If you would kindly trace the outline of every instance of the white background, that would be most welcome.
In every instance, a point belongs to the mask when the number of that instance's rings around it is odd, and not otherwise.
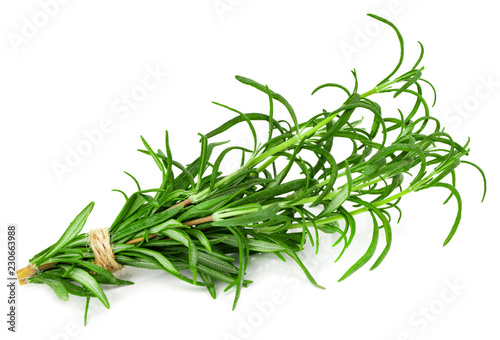
[[[418,55],[417,39],[425,45],[424,74],[438,89],[438,102],[431,112],[461,144],[472,137],[470,159],[481,165],[489,177],[489,195],[481,205],[482,183],[478,174],[465,164],[458,171],[458,185],[464,201],[463,220],[453,241],[443,249],[442,244],[454,219],[456,202],[441,206],[448,193],[439,188],[405,197],[403,222],[394,226],[394,246],[384,263],[372,273],[366,267],[342,283],[336,281],[363,252],[370,239],[370,226],[366,218],[359,218],[359,239],[338,263],[332,263],[339,251],[324,243],[317,258],[306,252],[303,259],[325,291],[312,287],[292,262],[280,263],[271,256],[260,256],[250,264],[247,277],[256,282],[243,292],[236,311],[231,311],[233,292],[223,293],[220,285],[218,300],[212,300],[204,288],[192,287],[162,273],[126,269],[122,276],[137,282],[135,286],[107,290],[112,307],[108,312],[94,300],[87,328],[82,327],[84,300],[74,297],[64,304],[45,286],[24,286],[19,288],[18,332],[12,339],[94,339],[109,335],[117,338],[148,337],[227,339],[323,338],[392,340],[403,339],[499,339],[498,221],[492,209],[498,209],[496,165],[500,98],[500,61],[498,9],[494,1],[367,0],[361,1],[266,1],[260,0],[152,1],[3,1],[0,6],[1,175],[0,220],[2,227],[2,258],[5,254],[5,228],[9,222],[19,225],[19,265],[25,265],[33,254],[57,240],[70,221],[90,200],[97,203],[84,230],[110,225],[124,200],[110,189],[135,190],[132,182],[121,172],[126,169],[138,177],[146,188],[158,185],[160,177],[154,163],[134,150],[141,147],[140,134],[155,148],[163,147],[164,130],[169,129],[174,158],[186,164],[199,153],[197,132],[206,132],[232,116],[209,102],[216,100],[249,112],[267,112],[267,98],[233,79],[236,74],[254,78],[287,97],[303,121],[323,107],[333,109],[338,103],[340,93],[333,91],[311,98],[311,89],[324,82],[338,82],[352,88],[351,68],[356,67],[362,92],[371,88],[394,67],[399,52],[394,33],[366,16],[368,12],[381,14],[397,24],[405,39],[408,59],[403,71],[412,66]],[[65,163],[69,153],[87,140],[84,131],[91,132],[107,122],[108,128],[82,159],[74,159],[70,171],[58,176],[54,170],[54,163]],[[149,68],[161,74],[154,89],[140,91]],[[144,94],[143,101],[132,103],[127,112],[123,97]],[[3,297],[0,303],[1,316],[8,305]],[[3,279],[6,260],[0,260]],[[2,316],[2,334],[8,333]]]

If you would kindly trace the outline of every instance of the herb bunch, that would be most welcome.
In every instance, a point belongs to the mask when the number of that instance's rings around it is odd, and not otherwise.
[[[205,135],[200,134],[201,153],[193,162],[185,166],[173,159],[167,132],[165,140],[165,149],[156,151],[142,138],[144,149],[139,151],[151,157],[162,174],[160,187],[143,190],[133,176],[127,173],[137,183],[137,191],[130,195],[121,191],[126,202],[108,231],[115,259],[119,264],[142,268],[163,270],[187,283],[205,287],[212,297],[216,297],[215,281],[222,281],[235,290],[233,310],[243,288],[252,282],[244,278],[250,255],[258,253],[273,253],[281,259],[291,258],[300,266],[311,283],[321,288],[297,255],[308,241],[318,249],[320,233],[339,234],[334,244],[342,246],[338,260],[350,245],[356,233],[356,214],[369,213],[373,222],[372,241],[362,257],[348,269],[339,281],[343,280],[372,260],[381,242],[383,246],[369,269],[378,267],[389,252],[392,240],[391,217],[392,212],[402,213],[397,203],[409,193],[437,187],[447,189],[450,194],[445,203],[454,198],[458,205],[457,215],[444,244],[451,240],[459,225],[462,209],[461,197],[456,187],[456,168],[462,163],[474,166],[482,174],[486,195],[486,180],[483,172],[476,164],[462,159],[469,154],[468,143],[461,145],[445,132],[437,118],[431,116],[428,102],[424,97],[422,86],[428,86],[435,93],[434,87],[422,77],[423,68],[420,64],[424,51],[422,43],[420,56],[410,70],[396,77],[404,58],[404,41],[398,29],[390,22],[373,14],[368,15],[390,26],[397,35],[400,45],[400,58],[394,70],[370,91],[360,94],[355,70],[353,91],[339,84],[330,83],[319,86],[313,92],[332,87],[345,93],[345,102],[335,111],[324,111],[299,124],[292,106],[285,98],[268,87],[248,78],[237,76],[236,80],[261,92],[269,99],[269,113],[244,113],[222,104],[216,104],[234,112],[236,116]],[[43,283],[51,287],[60,299],[67,300],[69,294],[85,297],[88,305],[90,298],[97,298],[109,309],[109,304],[101,284],[126,285],[133,283],[115,278],[111,272],[93,263],[95,255],[89,245],[89,235],[81,231],[94,205],[93,201],[77,216],[57,242],[34,256],[28,266],[18,271],[20,283]],[[394,98],[404,95],[414,97],[414,104],[408,113],[398,109],[399,118],[383,115],[381,106],[368,97],[389,92]],[[223,147],[227,142],[208,142],[213,138],[237,125],[246,123],[253,137],[253,149],[236,146]],[[241,167],[228,175],[221,172],[221,164],[230,153],[241,153]],[[348,139],[352,144],[352,153],[344,159],[334,158],[335,140]],[[268,139],[259,144],[254,124],[257,120],[268,124]],[[285,107],[290,116],[290,121],[274,119],[274,106],[278,103]],[[357,114],[361,111],[373,117],[367,128]],[[301,174],[290,179],[292,170]]]

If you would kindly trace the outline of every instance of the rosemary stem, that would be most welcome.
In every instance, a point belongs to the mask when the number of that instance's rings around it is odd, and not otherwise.
[[[257,172],[261,172],[274,162],[278,157],[279,156],[272,156],[265,162],[260,166],[257,168]]]
[[[275,154],[284,150],[291,146],[299,143],[303,140],[313,135],[325,126],[338,115],[341,111],[340,111],[325,118],[316,125],[308,130],[303,132],[297,132],[297,134],[285,141],[268,150],[255,158],[251,158],[239,169],[221,179],[214,185],[214,189],[219,187],[244,170],[255,166],[267,159],[267,161],[258,168],[257,171],[261,171],[274,162],[277,158]],[[397,78],[380,86],[376,86],[371,90],[361,95],[362,98],[367,97],[384,89],[401,80]],[[204,199],[210,193],[210,189],[207,188],[189,197],[190,203],[197,203]]]
[[[272,148],[258,156],[254,158],[250,158],[242,167],[215,183],[214,188],[215,189],[219,187],[247,168],[251,168],[269,158],[293,145],[298,144],[301,140],[314,134],[314,133],[336,117],[340,112],[337,113],[323,119],[323,120],[315,126],[304,132],[296,134],[296,135]],[[204,199],[210,192],[209,188],[207,188],[193,195],[189,198],[192,203],[197,203]],[[268,164],[264,166],[267,166],[276,160],[274,159]]]
[[[316,220],[314,223],[310,222],[295,224],[290,225],[287,229],[292,229],[308,227],[313,227],[314,225],[319,226],[331,223],[337,221],[342,220],[345,218],[340,214],[328,218]],[[379,201],[371,203],[377,207],[381,206],[397,199],[413,191],[413,187],[409,187],[403,191],[388,197],[386,199]],[[350,211],[349,213],[354,216],[366,212],[370,209],[364,208],[360,208]]]
[[[404,190],[398,193],[388,197],[380,201],[372,202],[372,204],[376,207],[382,206],[388,203],[398,199],[410,193],[419,189],[423,184],[427,182],[437,174],[442,171],[434,171],[424,178],[410,186]],[[315,226],[331,223],[335,221],[342,220],[344,216],[336,215],[329,218],[322,219],[315,221]],[[304,224],[293,224],[287,229],[291,229],[307,227],[312,227],[314,226],[312,222],[307,222]],[[370,209],[364,208],[360,208],[350,212],[351,215],[357,215],[368,211]],[[325,196],[325,198],[332,196],[336,191]]]

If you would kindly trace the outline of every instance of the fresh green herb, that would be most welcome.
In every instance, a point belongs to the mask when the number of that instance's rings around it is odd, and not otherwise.
[[[205,135],[200,134],[201,154],[186,167],[174,160],[166,133],[165,151],[156,151],[141,137],[145,149],[140,151],[152,158],[163,176],[159,188],[142,190],[137,180],[129,174],[137,185],[138,191],[128,196],[124,192],[126,202],[108,231],[115,260],[121,265],[162,270],[190,284],[205,287],[214,299],[216,295],[215,280],[227,283],[227,289],[235,289],[234,309],[242,289],[252,282],[244,279],[250,256],[257,253],[273,253],[280,259],[291,258],[300,266],[311,283],[320,288],[297,254],[308,240],[318,251],[320,233],[339,234],[335,245],[343,243],[339,258],[351,244],[356,232],[355,216],[368,211],[373,221],[372,240],[364,255],[338,280],[344,280],[369,262],[378,253],[370,269],[378,267],[389,252],[392,240],[391,213],[395,211],[401,216],[399,205],[402,197],[412,192],[435,188],[447,189],[450,193],[446,203],[453,197],[458,203],[457,217],[443,245],[449,243],[456,231],[462,214],[462,201],[456,186],[456,168],[462,163],[474,166],[482,175],[486,194],[486,180],[483,172],[476,164],[461,159],[469,154],[468,143],[461,145],[445,132],[438,119],[432,116],[422,86],[430,86],[435,98],[434,87],[421,76],[424,68],[419,66],[423,56],[423,46],[417,61],[409,71],[395,77],[403,63],[404,45],[402,36],[392,23],[375,15],[368,14],[373,18],[387,24],[396,32],[400,45],[400,57],[394,70],[370,91],[359,94],[357,76],[353,70],[355,86],[352,92],[340,84],[330,83],[319,86],[312,93],[329,87],[340,89],[347,95],[344,104],[337,109],[313,115],[307,122],[299,123],[291,105],[284,97],[252,79],[236,76],[238,81],[259,91],[269,99],[269,112],[246,114],[222,104],[214,103],[234,112],[236,116]],[[21,283],[44,283],[51,287],[60,299],[67,300],[69,294],[86,297],[85,321],[90,298],[97,298],[109,309],[109,304],[101,284],[127,285],[132,282],[116,279],[109,271],[94,264],[97,254],[88,246],[90,234],[80,233],[95,203],[90,203],[75,219],[57,242],[33,257],[28,266],[17,272]],[[215,137],[241,123],[247,124],[253,138],[253,149],[231,146],[219,150],[227,142],[209,142]],[[414,98],[414,106],[406,113],[399,109],[395,117],[387,116],[371,97],[386,92],[395,98],[404,95]],[[219,170],[228,153],[241,153],[241,168],[225,175]],[[344,159],[334,158],[336,141],[343,139],[352,142],[352,153]],[[290,115],[291,122],[275,120],[273,111],[276,102],[283,105]],[[254,125],[256,121],[265,122],[269,128],[266,141],[258,141]],[[372,118],[368,125],[357,113],[368,113]],[[301,175],[291,176],[292,169]],[[379,242],[385,245],[379,252]],[[451,177],[451,183],[443,181]]]

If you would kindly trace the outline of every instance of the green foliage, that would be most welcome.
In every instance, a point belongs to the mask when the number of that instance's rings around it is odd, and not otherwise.
[[[141,137],[146,150],[139,150],[152,158],[163,175],[159,188],[141,190],[138,180],[129,174],[137,185],[138,191],[128,196],[121,191],[127,201],[109,229],[117,261],[125,265],[162,270],[188,283],[206,288],[212,297],[216,296],[216,280],[228,284],[226,290],[235,288],[234,309],[242,288],[252,282],[244,279],[249,256],[259,253],[273,253],[283,260],[288,257],[294,260],[312,284],[321,288],[301,260],[298,254],[307,240],[318,242],[321,233],[339,234],[334,246],[343,243],[339,258],[351,244],[356,232],[355,215],[367,212],[371,215],[373,224],[372,240],[366,252],[339,280],[344,280],[368,263],[380,252],[370,269],[378,267],[389,252],[392,240],[391,213],[395,211],[402,217],[398,204],[403,196],[412,192],[438,187],[447,189],[456,200],[459,206],[456,219],[444,244],[448,244],[456,231],[462,214],[462,202],[456,185],[456,171],[461,163],[472,165],[482,174],[486,194],[486,179],[482,170],[473,163],[461,159],[469,154],[468,143],[462,146],[446,133],[437,119],[432,117],[421,84],[430,85],[435,99],[435,89],[422,76],[423,67],[417,68],[423,56],[423,46],[417,61],[409,71],[391,80],[402,66],[404,57],[404,41],[397,28],[385,19],[369,15],[393,28],[400,44],[400,58],[394,70],[370,91],[359,95],[356,72],[352,71],[355,83],[353,92],[343,85],[328,83],[317,87],[312,93],[329,88],[342,90],[346,97],[343,105],[331,112],[326,110],[311,117],[307,122],[299,123],[290,102],[267,86],[245,77],[237,76],[237,80],[258,90],[269,99],[269,113],[245,113],[222,104],[214,103],[235,113],[234,117],[212,131],[200,136],[201,153],[193,162],[184,166],[174,160],[167,135],[165,141],[165,151],[156,151]],[[101,284],[127,285],[132,282],[115,279],[112,274],[92,263],[94,255],[87,244],[87,234],[79,234],[93,206],[92,202],[75,219],[57,243],[38,254],[31,261],[35,268],[45,265],[29,282],[48,284],[61,300],[67,300],[69,294],[90,298],[96,297],[109,309]],[[253,150],[231,145],[221,150],[225,142],[212,142],[213,138],[243,122],[247,124],[252,136]],[[393,116],[383,114],[381,106],[367,97],[390,92],[391,97],[409,96],[416,101],[410,110],[400,110]],[[241,153],[242,163],[240,169],[228,174],[219,171],[226,156],[235,152]],[[335,140],[348,139],[352,144],[352,153],[344,159],[337,159],[334,153]],[[282,104],[290,114],[291,122],[274,120],[274,104]],[[258,141],[254,125],[256,121],[267,122],[269,130],[265,141]],[[189,226],[185,222],[208,217]],[[373,119],[360,119],[359,113],[364,113]],[[291,179],[292,168],[301,174]],[[130,244],[125,242],[138,238],[143,240]],[[379,251],[379,243],[385,243],[384,249]]]

